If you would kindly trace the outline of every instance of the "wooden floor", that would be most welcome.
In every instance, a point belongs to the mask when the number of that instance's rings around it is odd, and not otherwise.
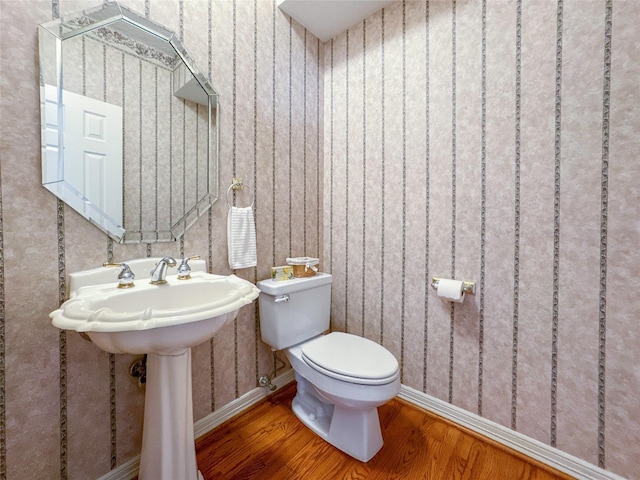
[[[326,443],[302,424],[291,411],[291,401],[295,393],[295,382],[255,406],[200,438],[196,444],[198,466],[206,480],[252,479],[279,480],[310,480],[365,479],[369,480],[414,479],[444,480],[461,479],[513,480],[520,479],[534,480],[570,479],[571,477],[542,465],[487,439],[396,398],[378,409],[385,443],[380,452],[367,463],[361,463]]]

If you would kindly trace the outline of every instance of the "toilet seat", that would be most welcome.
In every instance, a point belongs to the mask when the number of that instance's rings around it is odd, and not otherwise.
[[[341,332],[334,332],[306,343],[302,348],[302,357],[309,366],[330,377],[347,382],[365,385],[380,385],[393,382],[398,376],[399,372],[398,363],[395,357],[384,347],[372,341],[362,337]]]

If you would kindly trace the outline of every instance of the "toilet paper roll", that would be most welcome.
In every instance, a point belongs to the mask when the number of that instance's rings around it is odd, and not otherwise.
[[[457,303],[462,303],[464,299],[465,294],[462,289],[463,287],[463,281],[454,280],[450,279],[439,279],[437,286],[437,295],[445,300]]]

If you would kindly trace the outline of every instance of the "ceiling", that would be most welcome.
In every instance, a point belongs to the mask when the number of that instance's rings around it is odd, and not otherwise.
[[[396,0],[279,0],[278,6],[282,11],[290,16],[323,42],[328,40],[357,24],[370,15],[390,4]]]

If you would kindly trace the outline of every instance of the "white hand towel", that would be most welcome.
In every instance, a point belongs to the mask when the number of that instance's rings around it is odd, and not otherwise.
[[[242,208],[231,206],[228,215],[227,231],[228,249],[228,258],[230,269],[237,269],[257,266],[256,234],[253,211],[252,207],[246,207]]]

